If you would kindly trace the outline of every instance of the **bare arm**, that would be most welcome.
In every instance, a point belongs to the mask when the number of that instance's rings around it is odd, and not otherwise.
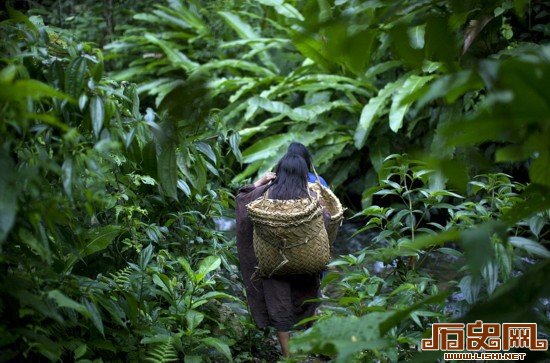
[[[254,187],[258,187],[266,184],[275,179],[276,175],[276,174],[272,172],[268,172],[265,174],[259,179],[255,182],[253,183]]]

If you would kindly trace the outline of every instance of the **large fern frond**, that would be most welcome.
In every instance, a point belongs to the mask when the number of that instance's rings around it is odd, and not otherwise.
[[[173,362],[178,360],[177,353],[170,339],[170,340],[164,343],[157,345],[153,346],[147,353],[146,362],[157,363]]]

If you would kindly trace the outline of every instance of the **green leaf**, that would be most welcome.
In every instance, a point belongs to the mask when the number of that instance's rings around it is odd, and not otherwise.
[[[90,315],[90,317],[94,325],[103,336],[105,337],[104,330],[104,328],[101,316],[99,311],[94,303],[87,300],[83,301],[85,302],[86,308]]]
[[[163,6],[158,6],[158,10],[153,10],[153,14],[154,14],[160,18],[165,22],[171,26],[175,26],[182,29],[191,29],[190,24],[186,20],[184,16],[179,12],[184,9],[181,2],[172,2],[170,8]],[[150,15],[148,14],[137,14],[140,15]],[[177,10],[175,11],[171,8],[176,8]],[[147,18],[142,19],[147,21]],[[154,21],[156,22],[156,18]],[[175,6],[173,5],[178,4]]]
[[[138,324],[137,323],[138,315],[139,314],[138,303],[134,295],[128,292],[123,292],[124,298],[125,296],[125,301],[127,305],[127,309],[125,311],[126,315],[130,318],[130,322],[134,325]]]
[[[142,249],[142,250],[139,254],[139,267],[144,271],[149,264],[151,260],[153,252],[153,248],[152,244],[149,244],[146,248]]]
[[[494,249],[492,245],[491,239],[495,233],[496,234],[505,239],[506,227],[502,222],[495,221],[491,221],[461,232],[460,240],[461,244],[464,249],[464,253],[468,267],[473,275],[480,272],[485,266],[494,256]]]
[[[490,261],[484,266],[481,272],[486,284],[487,294],[491,295],[496,287],[498,282],[499,270],[498,265],[494,261]]]
[[[424,23],[423,25],[419,25],[408,29],[407,32],[409,36],[409,40],[410,44],[413,49],[421,49],[424,47],[425,41],[424,37],[425,35],[425,29],[426,27]]]
[[[529,175],[532,182],[544,185],[550,188],[550,152],[542,151],[539,155],[531,164],[529,168]]]
[[[178,357],[176,352],[171,337],[168,341],[162,344],[158,345],[151,349],[147,351],[147,356],[146,362],[157,363],[164,363],[178,361]]]
[[[448,18],[440,15],[427,16],[425,35],[425,54],[428,54],[431,60],[436,61],[441,61],[451,69],[455,68],[453,63],[459,54],[458,42],[456,42],[456,34],[450,29]]]
[[[410,68],[420,68],[422,65],[425,51],[422,49],[416,49],[412,47],[415,45],[411,40],[409,30],[409,26],[403,22],[400,24],[395,24],[389,29],[390,43],[395,58]],[[424,42],[426,46],[430,34],[425,31]]]
[[[258,108],[260,108],[273,113],[277,113],[296,121],[310,121],[319,115],[336,108],[342,108],[351,111],[353,110],[349,102],[343,101],[324,102],[297,107],[293,109],[282,102],[272,101],[262,97],[255,97],[249,100],[249,106],[245,115],[245,120],[250,120],[254,115]]]
[[[97,58],[97,62],[93,67],[91,71],[93,79],[96,82],[100,82],[103,76],[104,72],[104,65],[103,56],[102,52],[98,49],[95,53]]]
[[[527,148],[523,147],[523,145],[509,145],[500,148],[496,150],[495,155],[495,161],[498,162],[509,162],[507,161],[516,162],[521,161],[529,158],[531,153]]]
[[[232,68],[232,69],[241,70],[253,73],[254,75],[266,77],[272,76],[276,75],[272,71],[264,67],[260,66],[256,63],[242,60],[230,59],[221,60],[211,61],[207,63],[201,65],[197,68],[195,72],[197,73],[202,72],[200,73],[210,74],[214,71],[220,69],[226,71]]]
[[[167,293],[171,296],[173,295],[173,285],[171,281],[168,277],[167,275],[159,273],[158,273],[153,276],[153,280],[154,284],[160,287],[163,291]]]
[[[395,90],[399,88],[405,81],[404,77],[392,83],[387,83],[385,87],[381,90],[379,92],[377,96],[370,98],[369,102],[364,106],[354,135],[355,147],[360,150],[363,147],[378,116],[383,113],[384,106]]]
[[[211,160],[215,163],[217,162],[217,159],[215,154],[211,146],[208,144],[204,142],[197,142],[195,145],[197,149],[205,155]]]
[[[103,227],[99,227],[90,231],[87,235],[87,242],[84,248],[80,250],[80,257],[84,257],[89,255],[100,251],[108,247],[115,238],[119,235],[122,230],[122,226],[111,225]]]
[[[159,39],[152,34],[146,33],[144,36],[144,38],[153,44],[157,45],[166,55],[168,59],[172,65],[177,66],[188,72],[190,72],[197,68],[199,64],[191,60],[181,52],[177,50],[177,45],[169,43],[169,42]]]
[[[217,12],[231,28],[235,30],[240,37],[244,39],[250,39],[259,38],[258,34],[254,31],[250,25],[246,23],[237,15],[231,12],[224,11]]]
[[[148,92],[150,95],[156,95],[155,102],[155,106],[158,107],[164,100],[164,99],[174,91],[186,83],[182,80],[177,79],[175,80],[171,80],[160,85],[152,89]]]
[[[243,172],[237,175],[233,178],[231,182],[234,183],[239,183],[243,181],[245,179],[251,176],[255,173],[261,168],[263,164],[263,160],[258,160],[248,165]]]
[[[486,301],[482,301],[473,306],[467,314],[458,319],[459,322],[470,322],[478,320],[482,320],[485,322],[507,322],[511,323],[516,322],[537,321],[540,315],[535,315],[536,308],[533,308],[539,304],[541,298],[546,298],[550,297],[550,286],[548,283],[548,277],[550,274],[550,260],[545,260],[528,268],[522,275],[507,282],[499,286],[491,296]]]
[[[207,171],[206,162],[201,155],[195,155],[195,162],[192,171],[188,177],[188,181],[192,183],[193,186],[199,194],[203,192],[207,182]]]
[[[393,132],[397,132],[402,127],[403,119],[409,108],[413,102],[413,100],[404,101],[405,97],[413,93],[424,86],[428,82],[434,78],[434,76],[423,76],[411,75],[393,96],[389,117],[389,122],[390,128]]]
[[[417,302],[413,304],[402,310],[395,311],[388,317],[381,322],[379,327],[381,334],[387,333],[390,329],[399,324],[411,314],[415,311],[435,303],[441,303],[445,302],[446,298],[449,294],[449,292],[444,292],[439,294],[427,297],[426,299]]]
[[[77,311],[85,316],[89,316],[88,311],[85,306],[68,297],[58,290],[53,290],[47,293],[47,297],[55,301],[58,307],[67,308],[73,309],[73,310]]]
[[[190,197],[191,195],[191,190],[189,186],[184,180],[180,179],[178,179],[177,185],[178,189],[182,190],[187,197]]]
[[[178,170],[177,165],[176,151],[172,143],[166,143],[161,148],[160,154],[157,155],[158,178],[164,194],[172,199],[177,200],[177,183],[178,179],[177,170]]]
[[[294,32],[292,38],[293,45],[298,49],[303,56],[310,59],[316,63],[324,70],[330,72],[334,70],[335,66],[333,62],[329,59],[328,59],[324,53],[323,47],[324,47],[322,43],[311,35],[306,33]]]
[[[274,10],[279,14],[291,19],[296,19],[304,22],[304,18],[300,12],[294,7],[290,4],[287,3],[283,0],[258,0],[258,2],[264,5],[273,7]]]
[[[535,215],[529,219],[529,226],[530,230],[533,234],[535,237],[539,238],[539,236],[546,223],[545,222],[544,218],[539,215]]]
[[[39,235],[37,239],[29,230],[22,228],[17,231],[22,242],[29,246],[32,252],[36,254],[41,257],[43,261],[47,262],[49,264],[52,262],[50,246],[49,245],[48,240]]]
[[[188,310],[185,317],[186,319],[187,324],[187,328],[189,331],[193,331],[203,320],[204,318],[204,314],[194,310]]]
[[[441,245],[447,242],[457,241],[460,237],[460,232],[456,230],[449,230],[436,235],[432,235],[428,234],[419,236],[411,241],[405,241],[399,244],[399,250],[402,252],[408,251],[415,252],[421,251],[433,246]]]
[[[65,269],[67,272],[79,258],[83,258],[89,255],[103,250],[109,246],[112,242],[122,231],[122,227],[115,225],[107,225],[109,226],[94,228],[87,232],[85,236],[85,244],[79,251],[78,255],[74,255],[68,259]]]
[[[208,301],[212,299],[221,299],[238,300],[235,296],[219,291],[212,291],[200,296],[200,299],[203,299]]]
[[[470,70],[465,70],[444,76],[431,83],[428,88],[419,89],[419,93],[416,92],[411,94],[411,97],[419,98],[418,107],[422,107],[431,101],[437,98],[444,97],[448,103],[453,103],[461,96],[468,91],[481,89],[484,85],[478,74]]]
[[[170,342],[172,338],[170,335],[166,334],[157,334],[153,336],[144,337],[146,338],[141,339],[140,343],[143,344],[148,344],[165,343]]]
[[[534,241],[530,240],[526,238],[514,236],[509,238],[509,242],[514,246],[522,249],[526,251],[531,254],[541,257],[546,258],[550,258],[550,252],[545,247],[538,243]]]
[[[247,120],[251,120],[258,108],[261,108],[269,112],[274,113],[282,114],[287,116],[291,115],[293,111],[291,107],[282,102],[269,100],[263,97],[252,97],[248,102],[249,105],[246,113],[244,117],[246,121]],[[300,119],[303,121],[304,119]]]
[[[84,93],[82,94],[81,94],[78,100],[78,106],[81,111],[83,111],[88,101],[88,96]]]
[[[16,169],[13,162],[8,153],[2,147],[0,150],[0,170],[2,171],[0,174],[0,242],[4,241],[14,224],[17,210],[17,198],[18,194]]]
[[[88,70],[87,62],[86,58],[82,57],[77,58],[72,60],[67,67],[65,73],[65,89],[68,94],[75,99],[79,97],[80,95],[86,78],[86,74]]]
[[[472,276],[473,275],[468,275],[463,277],[459,283],[459,288],[465,299],[469,304],[474,304],[478,300],[481,289],[481,280],[478,275]]]
[[[503,219],[507,224],[511,226],[523,219],[531,217],[535,213],[544,211],[550,209],[550,188],[539,184],[530,184],[525,190],[521,196],[526,199],[515,204],[514,207],[503,213]]]
[[[63,187],[65,191],[65,192],[69,198],[72,198],[72,189],[73,167],[73,161],[72,157],[67,157],[63,163],[61,168],[62,172]]]
[[[367,71],[365,75],[365,77],[369,79],[369,80],[372,79],[378,75],[387,72],[387,71],[402,65],[401,61],[397,60],[391,60],[393,61],[388,61],[376,64],[373,64]]]
[[[360,317],[352,316],[334,316],[317,322],[312,328],[301,334],[292,338],[292,343],[291,347],[292,351],[304,351],[336,357],[335,362],[348,362],[352,361],[355,354],[365,350],[379,350],[391,346],[390,340],[383,337],[380,331],[380,324],[391,316],[392,312],[371,312]]]
[[[85,355],[87,351],[87,345],[85,344],[80,344],[74,351],[74,357],[75,361],[79,359]]]
[[[225,343],[218,339],[213,337],[209,337],[205,338],[201,338],[200,342],[208,346],[212,347],[222,354],[226,357],[228,361],[232,362],[233,360],[229,346]]]
[[[296,136],[290,133],[284,133],[282,134],[274,135],[260,140],[242,152],[244,163],[252,163],[256,161],[268,159],[268,158],[278,154],[281,149],[286,146],[291,142],[297,139]]]
[[[0,100],[15,101],[24,101],[27,97],[35,100],[39,100],[42,98],[47,97],[70,100],[71,102],[75,102],[72,98],[64,93],[59,91],[48,85],[39,81],[31,79],[20,80],[12,84],[0,87]]]
[[[182,3],[171,2],[172,8],[175,4],[179,4],[176,8],[176,13],[190,25],[200,34],[208,32],[209,28],[207,24],[202,20],[201,15],[199,11],[195,9],[195,11],[190,10],[188,7],[182,6],[178,6]]]
[[[17,67],[13,64],[9,64],[3,68],[0,72],[0,83],[5,84],[9,84],[13,82],[17,73]]]
[[[103,100],[100,96],[95,96],[91,99],[90,106],[90,114],[92,125],[93,131],[97,140],[99,137],[99,135],[103,126],[105,117],[105,110]]]
[[[199,282],[210,272],[215,270],[220,267],[221,263],[221,258],[218,256],[209,256],[205,258],[199,263],[199,265],[196,274],[196,278],[197,282]]]
[[[239,163],[242,163],[242,156],[241,152],[239,148],[241,137],[239,133],[237,132],[233,132],[229,137],[229,141],[231,148],[233,154]]]
[[[188,355],[186,354],[184,358],[184,363],[201,363],[203,362],[203,358],[202,356],[194,355]]]
[[[126,313],[120,305],[120,300],[116,302],[110,299],[105,298],[96,296],[97,302],[100,303],[103,308],[108,312],[109,312],[110,316],[113,320],[113,322],[117,324],[121,327],[127,327],[127,322]]]
[[[436,250],[444,254],[460,258],[463,257],[463,253],[455,249],[443,247]]]
[[[23,23],[31,30],[34,32],[38,32],[38,30],[34,24],[30,20],[26,15],[19,11],[8,5],[7,4],[6,8],[8,12],[10,19],[17,21],[15,22]]]
[[[190,279],[191,277],[193,280],[195,275],[188,261],[183,257],[179,257],[178,260],[178,262]]]

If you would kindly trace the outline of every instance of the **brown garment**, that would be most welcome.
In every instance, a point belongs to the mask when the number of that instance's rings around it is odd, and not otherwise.
[[[319,303],[303,301],[310,299],[318,298],[320,294],[320,275],[300,275],[280,276],[269,278],[261,278],[256,271],[257,262],[253,246],[253,226],[245,206],[262,195],[267,185],[256,187],[248,185],[239,190],[236,199],[237,245],[240,269],[247,294],[248,303],[254,320],[260,329],[271,326],[282,332],[288,331],[300,320],[313,316]],[[330,214],[324,211],[325,228],[330,220]]]

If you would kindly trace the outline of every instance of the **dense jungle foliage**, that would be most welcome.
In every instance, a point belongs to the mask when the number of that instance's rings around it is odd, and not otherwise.
[[[292,140],[304,143],[312,152],[315,165],[348,209],[346,224],[354,234],[338,240],[330,271],[324,278],[321,310],[312,328],[292,334],[293,363],[318,355],[339,362],[435,361],[442,354],[419,352],[419,344],[434,322],[537,322],[543,339],[550,335],[550,253],[548,249],[550,228],[550,1],[537,0],[387,0],[235,1],[13,0],[1,10],[0,107],[0,361],[58,361],[241,362],[278,360],[271,332],[257,331],[249,314],[238,270],[234,234],[219,225],[234,216],[234,195],[238,187],[271,169]],[[526,352],[531,360],[550,359],[547,352]],[[351,241],[360,241],[360,248],[350,249]]]

